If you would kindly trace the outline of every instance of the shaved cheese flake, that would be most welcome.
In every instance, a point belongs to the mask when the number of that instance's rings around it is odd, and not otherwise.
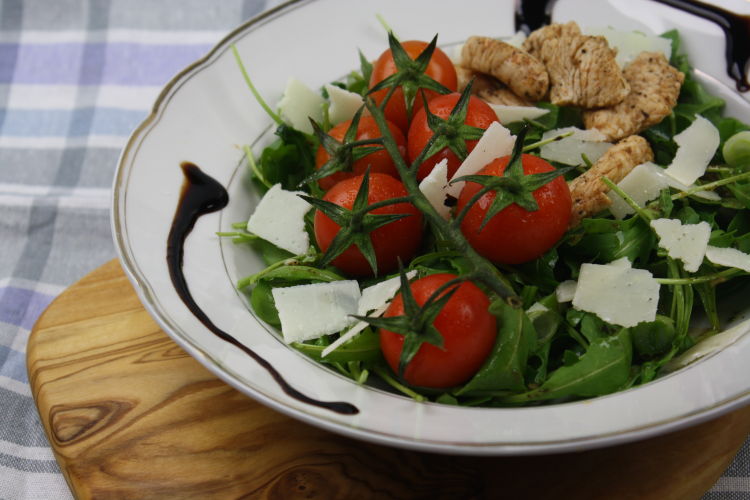
[[[613,144],[605,142],[606,137],[599,131],[595,129],[584,130],[573,127],[566,127],[545,132],[542,137],[543,141],[570,132],[574,134],[544,145],[540,149],[540,156],[546,160],[559,162],[568,165],[584,165],[583,154],[594,164]]]
[[[301,192],[291,192],[282,189],[280,184],[275,184],[262,198],[247,223],[247,230],[261,238],[272,243],[278,247],[297,255],[306,253],[309,247],[309,237],[305,229],[304,217],[311,207],[309,203],[298,196]]]
[[[721,266],[737,268],[750,273],[750,255],[734,248],[721,248],[708,245],[706,252],[706,258],[713,263]]]
[[[344,121],[352,119],[356,112],[364,103],[363,99],[361,95],[341,88],[335,85],[327,84],[325,87],[330,99],[329,117],[331,124],[335,125]]]
[[[530,306],[526,311],[529,314],[538,313],[536,312],[542,313],[550,310],[546,307],[546,306],[539,302],[536,302]]]
[[[594,36],[602,36],[607,39],[609,46],[617,50],[616,62],[622,67],[631,61],[640,53],[645,51],[652,52],[662,52],[668,61],[671,56],[671,40],[655,35],[650,35],[637,31],[630,31],[618,30],[611,27],[587,27],[582,30],[584,34]]]
[[[671,187],[684,192],[696,188],[695,184],[688,186],[680,182],[667,174],[665,169],[651,162],[647,162],[637,166],[618,183],[618,187],[631,197],[640,207],[644,207],[646,203],[658,197],[661,189]],[[609,191],[607,195],[613,203],[609,208],[611,213],[618,219],[633,213],[633,209],[614,191]],[[714,191],[698,191],[693,193],[694,196],[717,202],[722,198]]]
[[[499,121],[503,125],[528,119],[533,120],[547,114],[549,110],[532,106],[516,106],[488,103],[495,113]]]
[[[576,290],[577,286],[577,282],[573,280],[568,280],[561,282],[555,290],[557,302],[559,303],[563,303],[572,301],[575,295]]]
[[[596,129],[582,129],[571,126],[572,127],[567,127],[550,130],[543,133],[542,140],[550,139],[563,134],[572,133],[572,134],[560,140],[569,139],[577,139],[582,141],[595,142],[606,142],[606,136],[600,131]]]
[[[646,162],[633,168],[617,185],[621,189],[636,202],[639,207],[644,207],[646,203],[658,197],[661,190],[668,187],[667,180],[662,168],[651,162]],[[621,219],[626,215],[633,213],[634,211],[630,205],[614,191],[610,191],[606,194],[612,202],[609,209],[616,219]]]
[[[659,238],[659,246],[667,250],[668,255],[672,258],[681,260],[687,272],[696,272],[700,266],[705,255],[711,231],[710,225],[704,221],[697,224],[682,224],[679,220],[662,218],[650,221]]]
[[[612,266],[624,268],[630,268],[632,267],[632,263],[630,261],[627,257],[622,257],[618,259],[609,263],[610,266]]]
[[[357,314],[361,316],[370,312],[369,317],[379,317],[385,312],[390,302],[400,287],[400,277],[397,276],[366,288],[362,292],[361,297],[359,301]],[[321,352],[321,357],[325,357],[330,353],[353,338],[367,327],[368,323],[364,321],[359,321]],[[406,275],[408,279],[412,279],[416,275],[416,271],[410,271]]]
[[[462,51],[464,46],[463,42],[454,46],[452,51],[448,55],[451,60],[455,66],[461,66],[462,56]]]
[[[340,331],[352,323],[351,315],[357,313],[358,303],[361,295],[357,280],[343,280],[340,281],[274,288],[272,293],[279,316],[284,341],[288,343],[314,339],[324,335]]]
[[[294,128],[300,131],[311,135],[313,131],[309,118],[311,118],[318,122],[322,121],[322,107],[325,101],[322,96],[312,90],[303,83],[294,78],[290,78],[287,83],[284,93],[278,104],[279,111],[283,119]]]
[[[579,278],[572,304],[577,309],[593,313],[609,323],[626,327],[632,327],[643,321],[653,321],[656,316],[660,286],[649,271],[632,268],[628,266],[608,264],[604,265],[585,263],[580,268]]]
[[[366,321],[358,321],[348,330],[321,352],[321,358],[325,357],[339,347],[355,337],[369,325]],[[385,305],[374,311],[371,316],[374,317],[378,317],[384,313],[388,306]]]
[[[362,295],[358,307],[358,314],[361,315],[367,314],[369,311],[377,309],[391,300],[396,293],[400,288],[400,275],[396,277],[386,280],[366,288],[362,290]],[[413,270],[406,273],[406,277],[410,280],[416,275],[417,271]]]
[[[512,152],[515,141],[515,136],[510,135],[510,131],[498,122],[492,122],[477,143],[475,147],[459,167],[451,180],[463,176],[475,174],[494,159],[510,155]],[[448,190],[448,195],[458,198],[465,182],[456,182],[449,185]]]
[[[688,127],[680,133],[674,136],[674,140],[679,147],[673,161],[665,171],[669,176],[686,185],[691,185],[704,174],[720,143],[719,133],[715,126],[708,120],[697,114],[695,121]]]
[[[445,203],[448,191],[448,170],[447,159],[444,159],[435,165],[428,175],[420,182],[419,189],[425,196],[436,211],[446,220],[450,217],[450,207],[446,206]]]
[[[513,35],[507,38],[501,39],[506,43],[515,47],[521,48],[527,37],[527,34],[520,30]]]

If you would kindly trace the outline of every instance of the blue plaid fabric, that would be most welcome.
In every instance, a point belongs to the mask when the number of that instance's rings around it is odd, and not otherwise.
[[[0,0],[0,417],[0,499],[65,499],[71,496],[46,439],[31,396],[26,373],[25,354],[28,335],[38,316],[57,294],[95,268],[115,257],[109,222],[110,190],[118,155],[131,131],[147,114],[161,87],[179,70],[208,51],[227,31],[266,8],[265,0],[34,0]]]
[[[144,118],[159,89],[180,69],[204,53],[229,30],[277,0],[0,0],[0,239],[0,499],[61,499],[72,498],[47,442],[30,393],[25,366],[27,336],[39,315],[58,293],[95,268],[115,257],[109,226],[110,188],[118,155],[131,130]],[[750,442],[705,498],[710,499],[750,499]]]

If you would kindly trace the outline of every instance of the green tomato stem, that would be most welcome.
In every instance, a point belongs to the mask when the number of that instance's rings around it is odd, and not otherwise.
[[[417,167],[420,163],[422,154],[410,168],[405,162],[398,151],[398,147],[386,124],[384,112],[369,98],[366,104],[382,133],[384,146],[391,156],[414,205],[425,217],[427,221],[436,233],[442,236],[451,249],[465,256],[473,268],[472,276],[514,306],[520,306],[521,302],[509,281],[501,274],[497,268],[473,249],[461,232],[459,228],[453,226],[440,215],[421,191],[416,178]]]

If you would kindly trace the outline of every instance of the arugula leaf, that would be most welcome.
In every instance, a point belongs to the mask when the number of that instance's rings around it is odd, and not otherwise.
[[[299,284],[315,282],[330,282],[344,279],[345,278],[330,269],[321,269],[309,266],[299,265],[288,265],[275,268],[262,276],[262,281],[278,281]]]
[[[628,381],[631,366],[632,354],[632,347],[629,330],[624,328],[614,336],[601,338],[591,344],[586,352],[582,355],[578,361],[570,366],[563,366],[554,371],[546,381],[538,388],[522,394],[505,397],[501,400],[506,403],[522,403],[575,396],[580,397],[594,397],[617,391]]]
[[[582,261],[608,263],[626,256],[631,262],[642,261],[647,261],[649,255],[655,247],[657,240],[653,231],[639,216],[634,216],[620,221],[610,219],[596,218],[582,219],[582,225],[585,234],[577,241],[570,244],[567,248]]]
[[[260,238],[256,238],[249,243],[257,253],[258,252],[264,260],[265,264],[269,266],[286,259],[293,257],[292,253],[286,250],[280,248],[267,241]]]
[[[355,361],[368,362],[373,362],[379,360],[381,356],[379,335],[369,328],[365,328],[361,333],[345,344],[337,348],[325,357],[322,357],[322,351],[328,346],[315,344],[292,342],[291,346],[318,362],[325,363],[343,363]]]
[[[555,290],[559,283],[555,271],[559,258],[557,249],[554,247],[540,257],[530,262],[515,266],[515,272],[513,276],[520,284],[531,283],[538,287],[541,292],[547,294]]]
[[[688,74],[692,69],[688,62],[687,56],[681,52],[681,39],[678,31],[674,29],[661,34],[660,37],[669,39],[672,42],[671,47],[670,64],[682,72]]]
[[[255,285],[250,294],[250,303],[253,310],[260,319],[273,326],[280,327],[280,321],[272,294],[272,287],[267,282],[261,281]]]
[[[274,133],[280,138],[264,149],[261,155],[258,167],[262,175],[271,185],[280,183],[284,189],[291,190],[298,189],[299,184],[314,171],[314,153],[315,139],[285,124],[281,124]]]
[[[529,353],[536,346],[537,335],[531,322],[523,309],[510,307],[504,300],[495,300],[490,306],[489,311],[497,317],[500,326],[493,351],[474,377],[455,393],[455,395],[481,395],[507,390],[522,391],[526,388],[524,378],[525,369]]]

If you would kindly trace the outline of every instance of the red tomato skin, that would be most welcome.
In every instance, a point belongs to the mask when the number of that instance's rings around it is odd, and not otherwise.
[[[429,127],[425,110],[421,108],[415,115],[411,123],[408,134],[408,158],[410,163],[414,162],[433,135],[432,131]],[[471,96],[469,102],[465,124],[487,130],[492,122],[498,121],[497,115],[488,104],[476,97]],[[444,148],[421,164],[417,173],[417,179],[421,180],[429,174],[436,164],[446,158],[448,163],[448,178],[452,178],[462,161],[448,148]],[[428,103],[429,110],[434,114],[443,119],[448,117],[460,98],[460,93],[452,93],[436,97]],[[473,150],[478,140],[465,141],[469,152]]]
[[[369,234],[375,251],[379,274],[387,274],[397,269],[399,257],[404,264],[414,256],[420,247],[423,229],[423,215],[412,203],[399,203],[372,210],[372,214],[411,214],[406,217],[376,229]],[[388,175],[379,173],[371,173],[368,198],[370,204],[384,200],[405,196],[408,192],[400,181]],[[332,261],[333,265],[351,277],[364,277],[373,276],[372,269],[358,248],[352,245]],[[346,208],[351,209],[364,176],[347,178],[338,183],[325,194],[323,199]],[[316,211],[314,218],[314,233],[319,247],[325,253],[341,227],[320,211]]]
[[[404,371],[404,378],[410,385],[435,388],[445,388],[457,386],[467,381],[477,372],[491,352],[496,338],[496,318],[487,311],[490,303],[484,292],[471,282],[463,282],[435,319],[434,325],[443,336],[444,349],[424,342]],[[398,373],[398,366],[405,336],[390,331],[381,329],[379,333],[381,349],[386,360],[393,371]],[[431,294],[442,285],[457,276],[452,274],[445,273],[426,276],[411,283],[411,289],[416,301],[420,305],[424,304]],[[404,315],[402,293],[398,293],[384,314],[385,317]]]
[[[512,265],[527,262],[539,257],[555,245],[567,230],[571,214],[572,200],[565,179],[561,176],[534,191],[533,195],[539,206],[539,210],[530,213],[513,203],[493,217],[481,231],[479,229],[486,213],[495,197],[495,192],[487,193],[475,203],[461,223],[461,231],[474,249],[479,253],[495,263]],[[555,170],[550,164],[539,157],[523,154],[522,158],[525,175]],[[504,157],[493,160],[480,171],[480,175],[502,175],[511,157]],[[456,209],[458,214],[479,189],[480,185],[472,182],[467,182],[460,194]]]
[[[399,175],[392,159],[387,150],[383,149],[372,153],[354,162],[352,166],[352,171],[340,171],[323,178],[318,181],[321,188],[326,191],[342,180],[364,174],[369,166],[372,173],[383,173],[398,179]],[[371,116],[362,116],[358,125],[356,137],[356,141],[380,138],[382,134],[375,121]],[[406,140],[403,133],[395,124],[388,122],[388,127],[397,144],[402,158],[406,153]],[[330,136],[339,141],[343,141],[344,136],[351,123],[351,119],[336,125],[328,132]],[[316,150],[316,169],[321,168],[331,157],[322,145]]]
[[[457,77],[454,65],[450,59],[441,49],[436,47],[425,71],[426,74],[452,91],[457,89]],[[386,118],[396,124],[404,133],[408,131],[410,120],[401,88],[395,90],[385,108],[385,114]],[[397,71],[390,48],[382,53],[373,65],[373,69],[370,81],[370,88]],[[429,44],[423,41],[407,41],[402,43],[403,48],[412,59],[416,59],[419,55]],[[390,89],[383,89],[373,93],[372,96],[376,103],[381,104]],[[423,106],[422,99],[418,93],[414,101],[412,115]],[[429,100],[440,94],[425,89],[425,97]]]

